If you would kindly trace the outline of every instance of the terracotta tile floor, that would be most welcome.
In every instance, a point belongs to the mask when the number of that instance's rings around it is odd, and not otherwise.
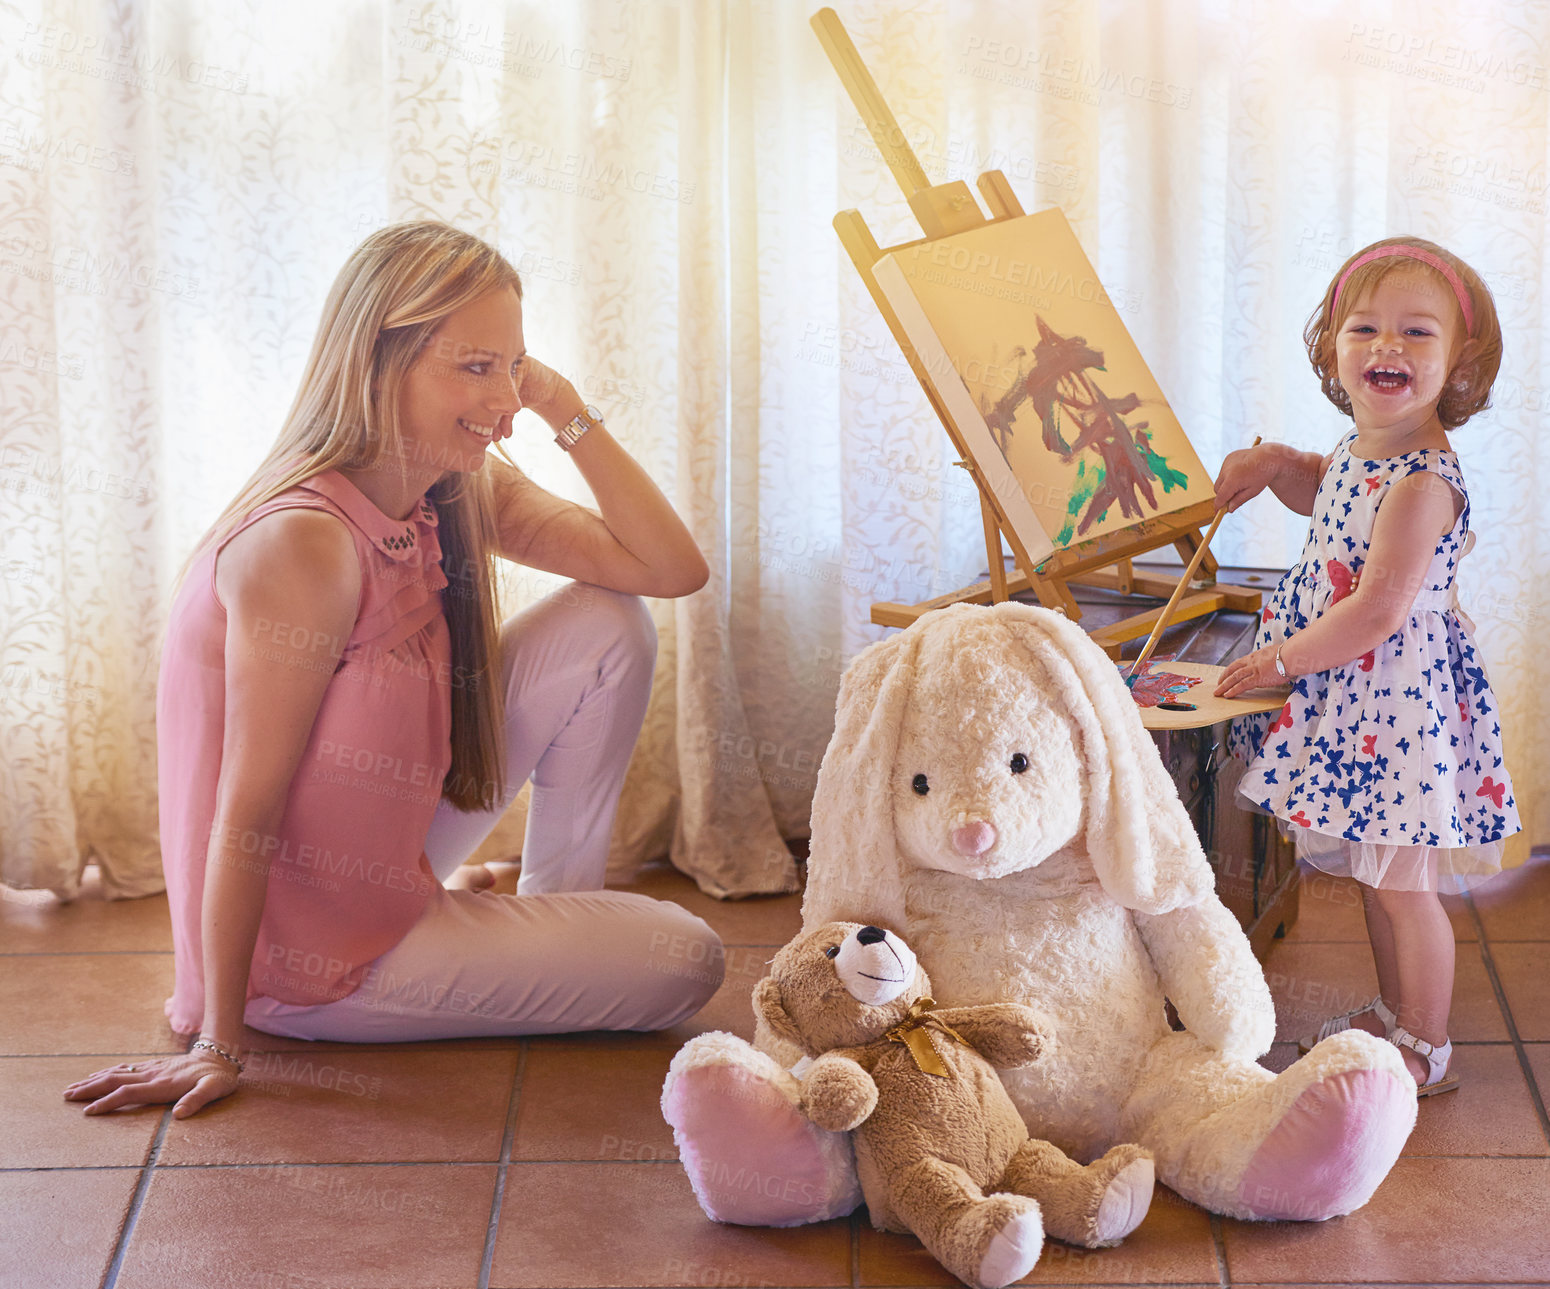
[[[0,1074],[9,1119],[0,1136],[0,1285],[29,1289],[353,1289],[551,1286],[883,1286],[951,1283],[912,1239],[875,1233],[861,1216],[791,1231],[724,1227],[703,1219],[656,1103],[668,1059],[688,1036],[715,1027],[751,1034],[750,992],[773,952],[798,926],[797,896],[718,905],[662,865],[648,869],[633,889],[679,901],[710,919],[728,942],[726,985],[702,1014],[672,1033],[357,1046],[286,1041],[252,1032],[248,1087],[186,1122],[149,1108],[89,1120],[60,1096],[64,1084],[104,1065],[180,1048],[160,1011],[172,977],[166,898],[107,904],[90,891],[71,907],[9,893],[0,903]],[[1318,1225],[1218,1220],[1161,1190],[1146,1223],[1119,1249],[1093,1252],[1052,1244],[1029,1281],[1040,1284],[1550,1283],[1550,986],[1550,856],[1542,855],[1471,900],[1450,902],[1459,956],[1453,1027],[1462,1091],[1422,1103],[1418,1127],[1393,1174],[1359,1213]],[[1373,977],[1354,889],[1321,876],[1305,884],[1300,921],[1265,964],[1281,1013],[1281,1038],[1265,1063],[1283,1068],[1308,1020],[1371,992]]]

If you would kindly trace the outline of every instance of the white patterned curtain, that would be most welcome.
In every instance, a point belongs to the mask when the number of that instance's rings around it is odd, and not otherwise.
[[[174,570],[275,437],[333,275],[366,231],[404,217],[443,217],[498,244],[524,275],[529,344],[574,380],[691,522],[714,571],[704,592],[653,606],[662,643],[656,690],[624,795],[611,871],[663,852],[717,895],[788,889],[795,876],[780,837],[802,836],[843,662],[872,638],[871,601],[923,599],[975,579],[984,565],[976,497],[828,224],[836,210],[859,207],[884,246],[919,233],[807,24],[808,3],[719,0],[380,3],[0,0],[0,801],[0,882],[72,895],[90,859],[116,896],[159,890],[153,684]],[[1540,425],[1550,84],[1550,12],[1542,5],[967,2],[862,0],[839,10],[933,181],[1002,169],[1028,209],[1063,206],[1208,466],[1256,434],[1327,452],[1343,426],[1307,370],[1299,330],[1334,269],[1351,249],[1390,232],[1437,239],[1475,264],[1496,291],[1508,345],[1494,408],[1454,436],[1471,489],[1478,542],[1460,577],[1505,713],[1508,756],[1529,836],[1550,841],[1547,711],[1532,661],[1549,612]],[[1284,566],[1297,557],[1305,524],[1264,499],[1225,524],[1216,544],[1224,560]],[[516,457],[544,486],[585,501],[580,478],[530,419]],[[551,578],[513,571],[508,612],[549,589]],[[480,857],[520,848],[520,801]]]

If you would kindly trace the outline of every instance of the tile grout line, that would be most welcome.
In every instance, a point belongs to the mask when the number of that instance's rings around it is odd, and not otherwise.
[[[114,1289],[134,1230],[137,1224],[172,1117],[173,1106],[168,1104],[162,1113],[125,1219],[101,1284],[101,1289]]]
[[[1484,926],[1477,907],[1470,893],[1466,890],[1462,896],[1475,927],[1482,960],[1528,1089],[1541,1131],[1550,1145],[1550,1119],[1532,1066],[1517,1028],[1499,976]]]
[[[1223,1234],[1223,1225],[1221,1216],[1213,1211],[1210,1215],[1210,1227],[1220,1289],[1230,1289],[1231,1281],[1228,1269]]]
[[[172,1173],[191,1173],[201,1171],[262,1172],[266,1170],[292,1172],[308,1169],[376,1169],[446,1167],[480,1168],[488,1166],[491,1161],[474,1159],[442,1160],[428,1158],[401,1160],[339,1160],[169,1164],[158,1162],[158,1169]],[[43,1173],[116,1172],[141,1171],[146,1165],[59,1164],[55,1165],[17,1165],[0,1167],[0,1175],[35,1175]],[[565,1166],[623,1166],[658,1167],[682,1162],[673,1158],[609,1159],[579,1157],[575,1158],[519,1161],[528,1167]],[[1543,1161],[1547,1156],[1542,1152],[1483,1155],[1472,1153],[1445,1153],[1407,1154],[1405,1158],[1429,1160],[1470,1160],[1489,1159]]]
[[[167,1105],[161,1116],[126,1218],[100,1289],[114,1289],[153,1176],[175,1108],[174,1103]],[[188,1037],[184,1051],[191,1051],[198,1034]]]
[[[859,1289],[860,1283],[860,1268],[859,1264],[860,1252],[860,1222],[859,1209],[852,1211],[849,1221],[850,1277],[851,1289]]]
[[[166,957],[174,957],[174,950],[133,949],[83,950],[81,949],[66,949],[62,950],[0,950],[0,958],[73,956],[71,957],[96,956],[143,956],[152,955]]]
[[[507,1113],[485,1241],[476,1289],[488,1289],[492,1271],[493,1255],[503,1203],[504,1192],[514,1139],[515,1125],[529,1044],[525,1039],[518,1048],[518,1058]]]

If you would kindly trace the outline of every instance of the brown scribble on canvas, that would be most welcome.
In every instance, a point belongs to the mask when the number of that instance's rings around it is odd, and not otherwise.
[[[1040,338],[1031,355],[1032,365],[1021,371],[1009,390],[985,412],[986,422],[1004,454],[1012,437],[1014,420],[1024,403],[1029,403],[1041,422],[1044,446],[1068,465],[1089,448],[1096,452],[1104,468],[1101,481],[1076,526],[1079,537],[1113,504],[1119,504],[1122,514],[1133,519],[1156,512],[1158,505],[1151,483],[1155,476],[1148,462],[1150,443],[1144,432],[1149,422],[1126,423],[1125,417],[1139,409],[1140,399],[1134,392],[1110,398],[1087,372],[1104,368],[1104,354],[1079,336],[1062,337],[1039,316],[1036,320]],[[1062,415],[1076,428],[1075,440],[1068,442],[1061,432]],[[1024,363],[1030,355],[1021,347],[1013,352]]]

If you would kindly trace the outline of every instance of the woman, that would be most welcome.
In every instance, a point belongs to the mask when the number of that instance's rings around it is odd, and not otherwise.
[[[665,1028],[693,1014],[721,983],[722,945],[707,924],[675,905],[600,888],[618,794],[648,698],[656,636],[639,597],[689,595],[708,577],[702,554],[664,497],[565,380],[525,353],[519,276],[493,248],[444,224],[420,221],[381,229],[358,247],[334,284],[298,395],[272,451],[192,555],[170,616],[158,687],[161,834],[175,944],[175,987],[165,1011],[177,1032],[201,1031],[188,1053],[101,1071],[65,1090],[91,1113],[171,1100],[179,1118],[236,1089],[241,1025],[291,1037],[376,1042],[498,1034]],[[597,513],[552,496],[489,452],[524,405],[546,420],[594,492]],[[529,776],[533,791],[517,896],[443,888],[442,883],[488,834]],[[495,554],[576,580],[500,626],[491,588]]]

